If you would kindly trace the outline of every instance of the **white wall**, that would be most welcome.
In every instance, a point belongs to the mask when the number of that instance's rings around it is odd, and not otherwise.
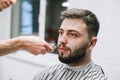
[[[95,13],[98,18],[100,22],[100,31],[98,36],[98,40],[99,39],[97,44],[92,54],[93,56],[92,55],[93,61],[97,64],[98,64],[102,66],[105,72],[109,79],[110,80],[119,80],[120,78],[119,73],[120,75],[120,49],[119,51],[120,43],[120,35],[119,37],[120,31],[120,8],[119,10],[120,4],[120,0],[69,0],[69,8],[81,8],[88,9]]]
[[[4,10],[1,12],[0,13],[0,40],[6,39],[10,38],[11,24],[11,8],[7,8],[9,9]]]

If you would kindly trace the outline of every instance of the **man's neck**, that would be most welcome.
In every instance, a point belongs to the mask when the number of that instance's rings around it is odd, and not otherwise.
[[[68,64],[70,66],[81,66],[89,63],[90,61],[91,63],[91,57],[86,57],[86,58],[79,60],[79,61]]]

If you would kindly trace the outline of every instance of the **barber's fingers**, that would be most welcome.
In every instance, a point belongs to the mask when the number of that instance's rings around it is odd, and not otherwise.
[[[0,3],[0,11],[1,11],[5,8],[4,4],[5,6],[4,0],[1,0]]]
[[[5,5],[9,7],[10,5],[14,5],[16,2],[16,0],[5,0],[3,1]]]
[[[7,8],[12,5],[16,3],[16,0],[2,0],[0,3],[0,11],[1,11],[6,8]]]
[[[3,5],[4,8],[6,8],[10,6],[11,5],[10,1],[5,0],[2,5]]]
[[[51,52],[47,50],[46,47],[42,46],[40,47],[35,47],[37,48],[34,47],[30,49],[29,47],[27,50],[27,51],[35,55],[42,54],[46,54],[47,52]]]
[[[53,52],[54,49],[53,48],[50,44],[47,43],[43,46],[45,47],[47,52]]]
[[[4,9],[2,5],[0,5],[0,11],[2,11]]]
[[[42,47],[38,48],[28,49],[27,51],[35,55],[41,54],[45,54],[47,52],[45,47]]]
[[[52,52],[53,50],[52,46],[50,46],[47,42],[43,41],[42,42],[36,43],[31,43],[31,45],[27,44],[29,45],[26,45],[25,50],[26,50],[31,53],[35,55],[42,54],[44,54],[48,52]]]
[[[16,0],[10,0],[10,3],[15,4],[16,2]]]

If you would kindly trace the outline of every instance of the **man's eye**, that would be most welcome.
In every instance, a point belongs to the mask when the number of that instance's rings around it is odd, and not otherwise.
[[[62,31],[59,31],[59,35],[62,35]]]
[[[74,33],[70,33],[69,36],[73,37],[77,37],[78,35]]]

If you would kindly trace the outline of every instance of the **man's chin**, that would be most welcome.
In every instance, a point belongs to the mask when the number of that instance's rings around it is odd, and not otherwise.
[[[67,58],[70,54],[69,52],[64,53],[60,52],[59,51],[59,56],[63,58]]]
[[[67,64],[69,64],[73,62],[73,60],[69,59],[68,56],[63,55],[65,56],[61,55],[63,56],[58,55],[60,56],[58,57],[60,61],[61,62]]]

